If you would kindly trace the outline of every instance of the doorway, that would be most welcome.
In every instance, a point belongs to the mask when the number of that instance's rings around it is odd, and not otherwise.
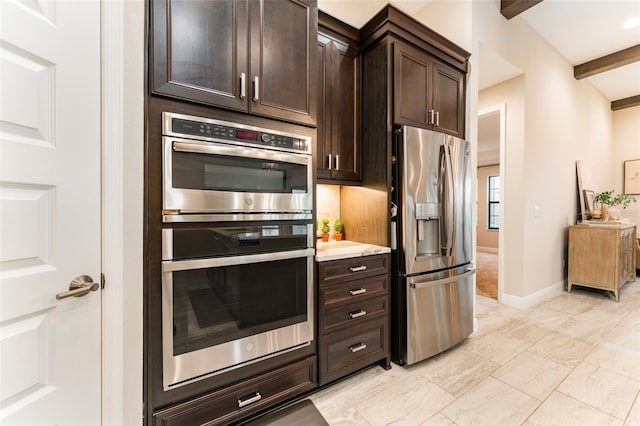
[[[478,136],[477,177],[478,198],[476,240],[476,286],[477,294],[494,299],[500,300],[501,288],[500,269],[501,225],[504,212],[503,185],[503,175],[505,127],[505,104],[500,104],[478,111]]]

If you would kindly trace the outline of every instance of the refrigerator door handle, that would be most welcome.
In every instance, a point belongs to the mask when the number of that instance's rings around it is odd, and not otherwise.
[[[441,159],[441,165],[442,205],[444,210],[440,224],[440,249],[446,251],[445,255],[449,257],[453,242],[454,220],[454,203],[453,168],[449,146],[445,144],[443,147],[443,151]],[[443,233],[446,239],[443,243]]]
[[[462,274],[433,281],[434,280],[429,280],[414,282],[409,282],[410,287],[414,289],[418,289],[431,287],[438,286],[450,283],[461,279],[475,273],[475,268],[467,268],[466,271]]]

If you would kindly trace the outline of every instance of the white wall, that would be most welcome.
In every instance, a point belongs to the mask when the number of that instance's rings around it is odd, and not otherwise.
[[[563,58],[520,17],[508,21],[499,14],[499,0],[473,3],[474,54],[478,54],[480,42],[524,72],[524,95],[523,146],[511,141],[512,129],[507,124],[507,140],[505,190],[505,220],[514,219],[513,228],[506,226],[504,231],[508,239],[505,243],[504,252],[515,258],[515,264],[505,258],[505,267],[511,269],[504,281],[504,293],[511,295],[526,303],[528,297],[561,285],[564,279],[564,263],[567,241],[567,226],[575,222],[576,214],[576,184],[575,161],[579,159],[600,165],[602,182],[611,182],[610,166],[613,153],[612,115],[609,108],[609,101],[588,82],[573,79],[573,66]],[[511,117],[512,109],[507,105],[507,118]],[[512,236],[511,232],[522,233],[522,238]],[[536,206],[540,215],[534,214]]]
[[[612,167],[614,179],[612,188],[618,193],[624,191],[623,179],[624,177],[624,161],[631,160],[640,159],[640,106],[621,110],[613,112],[613,130],[614,150]],[[622,217],[628,219],[635,224],[640,230],[640,195],[635,195],[637,202],[622,210]]]

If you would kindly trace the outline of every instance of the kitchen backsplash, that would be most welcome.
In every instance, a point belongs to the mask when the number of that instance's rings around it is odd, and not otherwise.
[[[333,239],[334,230],[333,227],[335,219],[340,217],[340,186],[334,185],[319,185],[316,186],[316,207],[317,213],[316,218],[320,223],[320,227],[317,228],[317,234],[320,235],[321,222],[324,217],[330,220],[329,225],[331,229],[330,234],[330,239]]]

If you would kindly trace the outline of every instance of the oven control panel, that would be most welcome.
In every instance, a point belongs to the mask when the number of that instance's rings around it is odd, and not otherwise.
[[[216,120],[175,114],[164,112],[163,117],[163,133],[167,135],[195,137],[197,138],[222,140],[243,145],[258,146],[274,149],[305,153],[311,153],[311,147],[310,138],[276,131]]]

